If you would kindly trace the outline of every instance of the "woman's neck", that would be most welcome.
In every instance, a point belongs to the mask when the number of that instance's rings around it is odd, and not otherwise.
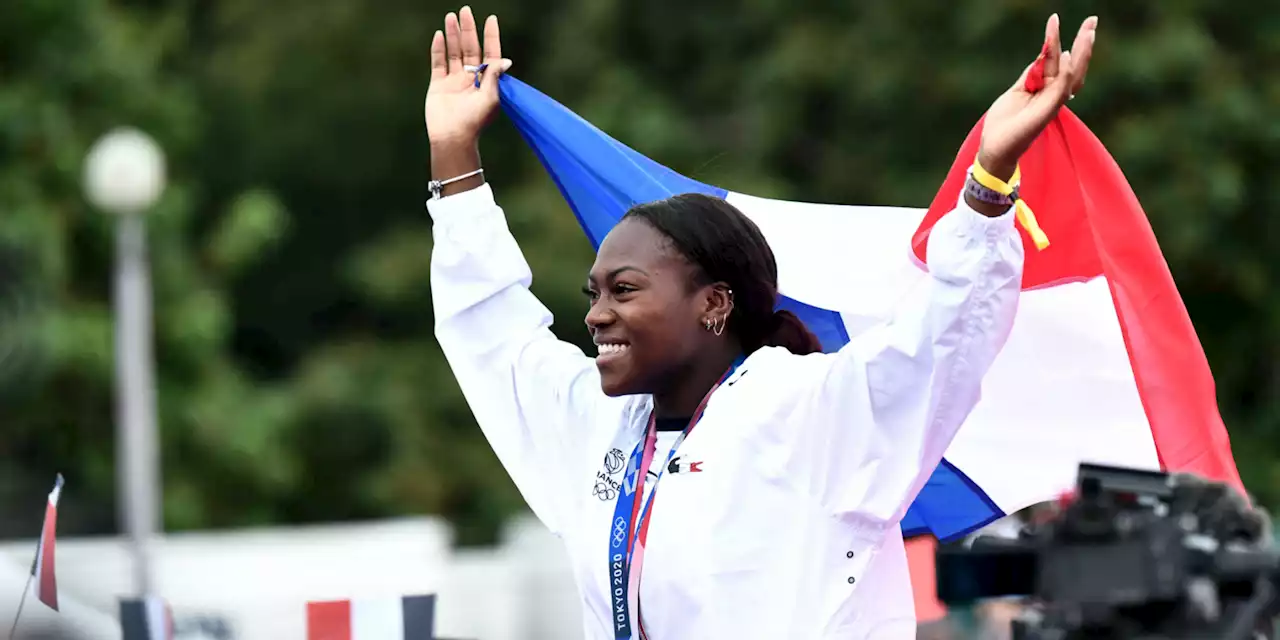
[[[740,349],[726,340],[726,348],[718,350],[707,356],[697,358],[680,373],[672,377],[671,384],[664,390],[653,394],[655,418],[688,418],[692,416],[706,395],[741,354]]]

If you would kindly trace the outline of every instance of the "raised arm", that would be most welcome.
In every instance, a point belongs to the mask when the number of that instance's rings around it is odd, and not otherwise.
[[[954,208],[931,229],[927,251],[929,277],[890,324],[857,337],[836,354],[801,359],[796,377],[812,384],[801,409],[814,427],[796,435],[795,472],[804,476],[821,502],[834,512],[867,521],[868,526],[889,526],[899,522],[979,399],[982,380],[1011,331],[1020,292],[1024,252],[1010,203],[996,203],[992,193],[976,194],[966,189]],[[1045,86],[1035,93],[1026,90],[1026,74],[993,104],[986,116],[978,163],[1002,182],[1014,176],[1018,160],[1063,104],[1081,86],[1092,49],[1096,19],[1085,20],[1073,45],[1073,55],[1060,51],[1056,14],[1047,23],[1043,66]]]
[[[552,314],[530,293],[531,272],[488,185],[477,171],[481,168],[477,142],[480,131],[498,105],[497,79],[509,64],[501,59],[497,19],[490,16],[485,26],[485,69],[480,87],[475,86],[476,74],[463,68],[482,63],[476,27],[469,8],[459,15],[448,14],[444,33],[437,32],[432,43],[432,76],[424,110],[430,140],[433,181],[445,184],[427,206],[434,221],[431,281],[436,335],[466,399],[488,441],[535,513],[551,530],[559,532],[574,508],[572,497],[582,493],[567,490],[568,473],[582,466],[592,425],[608,399],[603,395],[594,362],[574,346],[557,340],[551,332]]]

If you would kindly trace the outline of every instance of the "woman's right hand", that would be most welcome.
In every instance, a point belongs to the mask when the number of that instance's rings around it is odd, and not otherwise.
[[[489,16],[485,24],[483,53],[475,20],[470,7],[463,7],[457,16],[450,12],[445,19],[445,29],[434,34],[431,49],[431,77],[424,108],[425,122],[432,147],[442,144],[473,143],[478,139],[480,131],[492,118],[498,106],[498,76],[510,66],[511,61],[502,59],[499,28],[496,16]],[[476,73],[465,70],[463,66],[477,66],[483,63],[490,65],[483,73],[480,88],[475,87]]]

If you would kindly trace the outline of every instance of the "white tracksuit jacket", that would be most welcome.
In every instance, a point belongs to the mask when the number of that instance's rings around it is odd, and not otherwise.
[[[639,595],[644,627],[652,640],[914,638],[915,628],[912,593],[899,522],[979,397],[982,378],[1010,332],[1020,291],[1024,251],[1011,211],[995,219],[980,215],[961,201],[933,227],[928,247],[929,285],[891,323],[859,335],[837,353],[797,356],[778,348],[760,348],[713,394],[700,423],[680,448],[681,459],[701,462],[700,473],[664,474],[653,512]],[[582,603],[587,640],[615,638],[607,554],[617,494],[597,487],[622,480],[617,456],[628,457],[648,425],[650,396],[605,397],[592,357],[552,336],[552,314],[530,293],[531,273],[488,184],[428,204],[434,225],[431,283],[438,339],[482,431],[533,511],[566,544]]]

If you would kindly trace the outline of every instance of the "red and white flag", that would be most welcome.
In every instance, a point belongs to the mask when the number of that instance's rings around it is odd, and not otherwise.
[[[57,512],[57,505],[64,482],[63,475],[57,474],[55,486],[49,495],[41,535],[32,568],[33,579],[37,586],[38,599],[54,610],[58,610],[58,602],[55,569],[55,547]]]
[[[396,598],[379,598],[313,602],[307,603],[307,640],[432,640],[434,636],[434,617],[435,595],[421,595]]]

